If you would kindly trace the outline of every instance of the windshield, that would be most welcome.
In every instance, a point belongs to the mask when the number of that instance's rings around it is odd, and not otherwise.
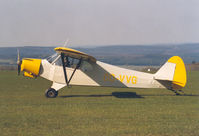
[[[47,60],[50,64],[51,63],[60,55],[56,53],[52,55],[47,58]]]

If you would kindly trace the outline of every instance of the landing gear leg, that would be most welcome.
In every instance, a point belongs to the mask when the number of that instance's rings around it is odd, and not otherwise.
[[[53,98],[57,97],[58,93],[59,92],[52,88],[48,88],[50,89],[46,90],[45,95],[47,98]]]

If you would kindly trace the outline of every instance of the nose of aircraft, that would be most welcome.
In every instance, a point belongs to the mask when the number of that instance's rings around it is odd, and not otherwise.
[[[41,59],[34,59],[30,58],[26,58],[21,61],[20,70],[21,71],[23,72],[24,70],[24,76],[31,77],[31,78],[35,77],[39,75],[41,63]]]

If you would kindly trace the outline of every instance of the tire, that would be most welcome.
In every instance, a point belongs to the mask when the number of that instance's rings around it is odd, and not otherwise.
[[[45,95],[47,98],[53,98],[57,97],[58,93],[59,92],[52,88],[48,88],[50,89],[46,90]]]

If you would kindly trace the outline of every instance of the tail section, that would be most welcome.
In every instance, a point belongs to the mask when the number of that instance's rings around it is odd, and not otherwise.
[[[170,89],[179,90],[184,87],[185,87],[187,79],[186,78],[186,70],[183,60],[178,56],[174,56],[172,57],[161,67],[157,73],[155,73],[154,77],[156,80],[171,81],[172,83],[170,87]]]

